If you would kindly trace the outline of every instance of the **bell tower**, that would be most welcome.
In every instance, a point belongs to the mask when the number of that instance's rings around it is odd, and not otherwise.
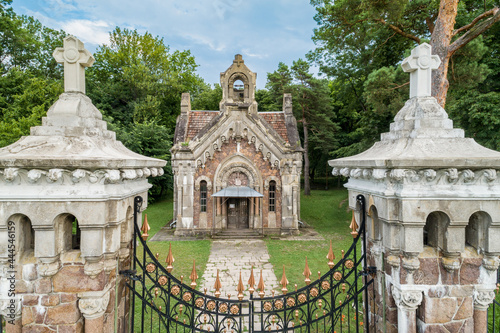
[[[245,64],[241,54],[237,54],[231,66],[224,72],[220,76],[220,80],[223,93],[222,99],[220,103],[220,110],[223,112],[230,108],[238,110],[247,110],[251,113],[257,113],[257,103],[255,99],[256,81],[257,74],[249,70]]]

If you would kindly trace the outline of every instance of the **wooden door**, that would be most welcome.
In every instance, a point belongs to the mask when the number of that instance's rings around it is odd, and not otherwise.
[[[240,229],[249,227],[249,213],[248,198],[229,198],[227,202],[228,208],[227,207],[228,216],[228,220],[227,229]]]

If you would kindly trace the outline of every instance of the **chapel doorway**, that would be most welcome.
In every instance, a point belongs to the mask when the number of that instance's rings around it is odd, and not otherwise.
[[[248,198],[228,198],[227,203],[228,207],[227,210],[228,214],[228,218],[227,229],[249,229],[249,211]]]

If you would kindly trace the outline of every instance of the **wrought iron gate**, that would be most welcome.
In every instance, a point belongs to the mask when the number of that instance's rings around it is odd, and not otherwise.
[[[267,297],[262,274],[257,285],[252,268],[248,285],[249,299],[245,299],[243,293],[245,289],[241,277],[237,286],[238,294],[234,299],[221,297],[219,280],[217,275],[214,296],[207,294],[207,290],[201,291],[195,289],[197,276],[194,264],[190,285],[171,274],[174,261],[171,246],[166,259],[166,267],[159,262],[158,256],[153,255],[146,242],[148,227],[146,220],[140,231],[137,222],[143,198],[135,197],[134,214],[134,240],[132,269],[119,272],[127,278],[127,286],[131,292],[131,331],[136,332],[259,332],[369,332],[369,287],[373,285],[376,268],[367,266],[365,230],[365,198],[358,194],[357,199],[360,209],[361,222],[359,228],[354,217],[350,227],[354,240],[347,252],[342,251],[342,258],[336,263],[331,243],[327,257],[330,270],[315,281],[310,280],[311,273],[306,260],[304,275],[306,286],[289,291],[286,276],[281,279],[281,296],[272,291],[272,296]]]

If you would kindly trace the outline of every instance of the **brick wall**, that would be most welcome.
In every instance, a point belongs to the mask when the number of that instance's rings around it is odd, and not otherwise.
[[[215,153],[212,159],[207,161],[204,168],[198,168],[195,173],[195,180],[201,176],[206,176],[210,178],[214,186],[207,194],[207,227],[212,229],[213,211],[213,204],[211,196],[215,191],[215,180],[214,178],[216,170],[220,163],[229,157],[237,153],[237,144],[235,140],[231,139],[221,147],[221,151]],[[240,143],[240,149],[239,153],[242,154],[249,159],[260,173],[263,182],[268,177],[273,176],[281,178],[279,169],[272,169],[269,161],[263,159],[262,153],[257,151],[254,145],[249,144],[244,139]],[[262,208],[263,216],[263,224],[264,228],[268,227],[268,191],[264,190],[262,182],[259,191],[264,195]],[[200,191],[194,191],[194,226],[199,228],[200,212]],[[281,228],[281,192],[276,192],[276,227]]]

